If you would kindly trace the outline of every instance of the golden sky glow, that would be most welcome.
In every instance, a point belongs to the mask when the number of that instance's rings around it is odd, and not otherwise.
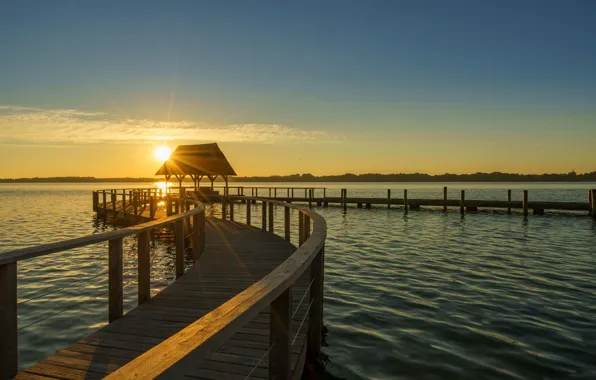
[[[596,65],[594,2],[551,2],[541,7],[523,1],[514,8],[479,1],[456,5],[435,0],[434,5],[389,1],[370,6],[367,1],[340,7],[331,1],[301,6],[240,2],[231,7],[224,2],[192,2],[174,7],[164,1],[144,8],[123,1],[117,13],[126,22],[115,21],[112,7],[75,7],[65,1],[46,7],[11,1],[0,12],[1,37],[5,36],[0,63],[0,177],[94,176],[99,177],[152,177],[167,154],[161,146],[217,142],[240,176],[262,175],[425,172],[430,173],[510,172],[531,173],[595,171],[594,144],[596,136]]]

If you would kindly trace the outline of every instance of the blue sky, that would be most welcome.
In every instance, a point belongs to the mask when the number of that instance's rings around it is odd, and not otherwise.
[[[46,157],[80,157],[83,147],[102,145],[119,153],[144,151],[140,145],[155,145],[159,139],[173,147],[179,142],[217,140],[220,130],[224,149],[239,158],[251,155],[241,174],[316,172],[307,166],[322,160],[330,161],[319,172],[408,171],[444,172],[487,171],[541,171],[595,170],[588,140],[596,141],[596,1],[422,1],[311,1],[295,2],[263,1],[184,1],[160,2],[17,1],[4,4],[0,16],[0,107],[0,141],[11,154],[27,154],[29,148]],[[120,127],[133,134],[157,123],[167,123],[125,148]],[[271,161],[280,151],[290,154],[290,163],[255,167],[255,162]],[[145,175],[153,166],[132,166],[130,174]],[[61,110],[70,110],[67,120],[47,118]],[[436,153],[454,156],[434,163],[429,157]],[[19,175],[0,166],[0,177]],[[39,174],[59,174],[48,165]],[[105,135],[100,139],[88,137],[91,130]],[[301,157],[305,150],[322,153]],[[167,129],[174,125],[178,129],[169,136]],[[487,144],[502,139],[503,146]],[[356,146],[363,156],[353,157]],[[84,169],[72,166],[70,174]],[[34,167],[22,173],[36,173]]]

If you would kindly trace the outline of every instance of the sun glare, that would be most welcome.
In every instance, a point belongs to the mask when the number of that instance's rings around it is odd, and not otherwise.
[[[154,153],[154,157],[158,160],[163,162],[164,161],[168,160],[172,152],[171,149],[166,146],[159,146],[155,148]]]

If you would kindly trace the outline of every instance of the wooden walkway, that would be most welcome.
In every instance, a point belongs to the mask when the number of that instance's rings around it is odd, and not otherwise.
[[[283,238],[253,227],[228,221],[207,218],[206,249],[196,265],[188,270],[185,274],[150,300],[142,304],[119,319],[63,350],[18,374],[17,379],[91,379],[100,378],[122,366],[176,333],[262,278],[285,260],[296,248]],[[240,380],[245,378],[268,379],[268,362],[270,322],[269,307],[238,332],[224,345],[205,360],[192,361],[192,353],[161,376],[161,378],[236,379]],[[307,325],[308,295],[303,297],[308,288],[308,270],[293,287],[292,350],[292,368],[293,378],[300,378],[304,362]]]

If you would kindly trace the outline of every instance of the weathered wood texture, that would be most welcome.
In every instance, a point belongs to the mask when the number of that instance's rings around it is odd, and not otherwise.
[[[166,289],[114,322],[19,374],[16,379],[25,379],[37,376],[70,379],[102,378],[162,342],[262,278],[289,257],[296,248],[283,238],[243,224],[208,218],[206,230],[206,247],[198,262]],[[257,317],[242,328],[221,347],[204,360],[193,360],[192,353],[165,373],[159,378],[178,378],[185,377],[218,380],[223,379],[243,379],[250,374],[250,379],[267,379],[269,362],[268,351],[270,339],[270,311],[267,307]],[[297,336],[291,348],[291,367],[294,374],[302,369],[299,365],[301,356],[305,351],[308,326],[308,292],[301,305],[297,307],[309,285],[310,272],[308,269],[293,287],[292,308],[293,312],[291,341]],[[299,331],[303,317],[305,322]]]

